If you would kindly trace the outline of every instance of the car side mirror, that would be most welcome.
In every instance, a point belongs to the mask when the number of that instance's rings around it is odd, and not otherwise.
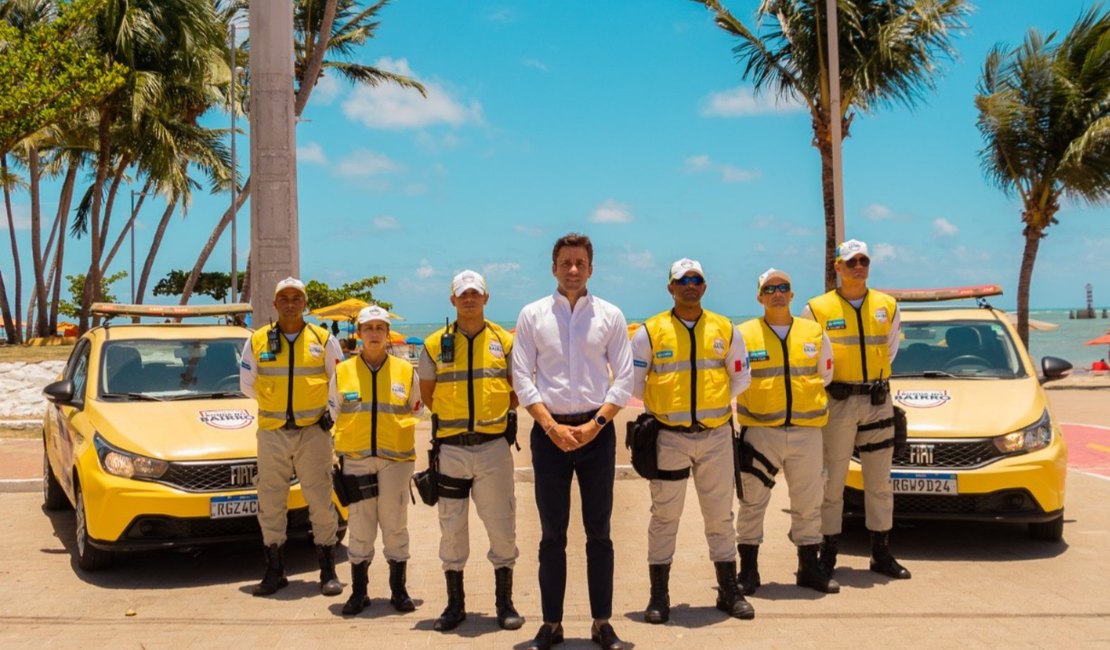
[[[1060,379],[1068,375],[1073,367],[1071,363],[1061,358],[1050,356],[1042,357],[1042,368],[1043,376],[1041,379],[1041,384]]]
[[[74,402],[74,385],[71,379],[66,379],[49,384],[42,390],[43,394],[50,402],[61,405],[72,406],[78,406]]]

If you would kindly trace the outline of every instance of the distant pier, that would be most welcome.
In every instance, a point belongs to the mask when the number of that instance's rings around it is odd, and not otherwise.
[[[1085,285],[1086,293],[1086,309],[1070,310],[1069,315],[1069,319],[1094,319],[1098,318],[1099,311],[1093,307],[1093,285],[1089,283]],[[1101,318],[1105,319],[1108,318],[1108,310],[1104,307],[1101,311]]]

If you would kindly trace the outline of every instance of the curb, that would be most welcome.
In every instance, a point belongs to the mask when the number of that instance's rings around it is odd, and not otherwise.
[[[35,478],[33,479],[0,479],[0,493],[25,493],[42,491],[42,478]]]

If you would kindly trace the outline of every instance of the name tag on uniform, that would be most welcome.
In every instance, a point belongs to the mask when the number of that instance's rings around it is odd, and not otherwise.
[[[749,352],[749,363],[754,362],[761,361],[765,361],[769,359],[768,352],[764,349],[762,350],[753,350]]]
[[[259,356],[259,361],[263,362],[274,361],[276,360],[276,354],[269,352],[264,352]]]
[[[827,321],[826,326],[826,330],[842,330],[846,329],[846,323],[844,319],[835,319]]]
[[[353,402],[360,401],[360,394],[357,392],[346,392],[341,396],[345,402]]]
[[[664,359],[673,357],[673,351],[669,350],[662,350],[654,354],[656,358]]]

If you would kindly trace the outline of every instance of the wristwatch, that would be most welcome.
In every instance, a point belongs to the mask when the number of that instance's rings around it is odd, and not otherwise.
[[[608,420],[605,416],[599,414],[594,417],[594,422],[598,424],[599,427],[603,427],[607,424]]]

